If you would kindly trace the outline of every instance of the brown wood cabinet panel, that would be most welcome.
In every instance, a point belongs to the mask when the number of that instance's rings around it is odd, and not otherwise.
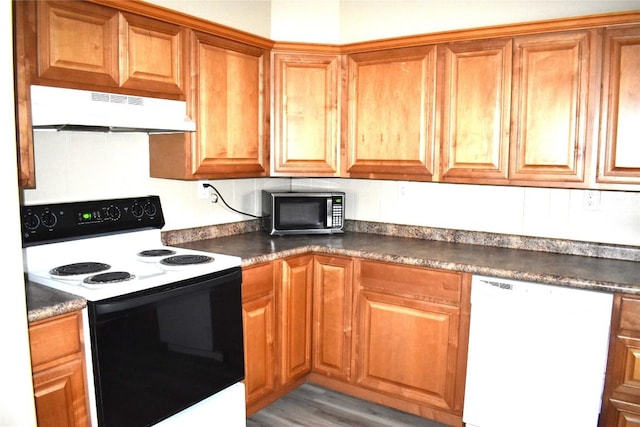
[[[609,355],[601,415],[599,427],[608,427],[631,426],[637,425],[640,419],[640,297],[616,294],[614,298]]]
[[[311,371],[311,331],[313,263],[313,258],[310,254],[296,257],[287,258],[281,261],[281,276],[279,304],[280,308],[281,358],[281,384],[285,385],[300,378]]]
[[[197,131],[189,134],[166,134],[150,135],[150,172],[152,177],[187,179],[258,177],[268,175],[269,167],[268,142],[269,135],[268,122],[269,57],[268,50],[191,30],[191,79],[194,85],[187,92],[188,113],[197,121]]]
[[[399,396],[406,401],[424,405],[423,411],[430,411],[435,419],[445,419],[439,417],[461,416],[464,389],[470,308],[470,275],[418,267],[366,260],[360,260],[357,264],[354,276],[357,287],[356,298],[356,356],[354,380],[358,385],[393,396]]]
[[[79,82],[94,85],[117,87],[119,82],[118,65],[119,61],[118,48],[118,10],[84,2],[70,2],[38,1],[37,6],[37,72],[35,82],[41,79],[59,80],[67,82]]]
[[[439,63],[442,70],[441,118],[441,138],[440,153],[441,157],[440,180],[445,181],[478,183],[485,179],[504,184],[508,178],[511,80],[512,41],[499,39],[447,44],[439,47]]]
[[[313,370],[329,376],[346,379],[350,378],[351,348],[352,314],[353,272],[353,262],[351,258],[321,256],[317,254],[314,258],[313,304]]]
[[[348,126],[346,171],[350,177],[358,178],[407,179],[429,181],[433,174],[436,53],[435,45],[419,47],[353,54],[348,56]]]
[[[39,426],[50,426],[54,427],[67,426],[84,427],[89,425],[86,374],[84,359],[84,351],[82,341],[82,323],[80,311],[67,314],[29,324],[29,331],[36,412]]]
[[[272,263],[268,263],[243,269],[243,322],[244,344],[246,402],[249,404],[259,399],[274,393],[276,389],[276,360],[275,345],[276,325],[275,321],[276,309],[275,305],[274,270]]]
[[[433,298],[439,301],[445,301],[456,305],[461,302],[462,292],[463,276],[458,273],[384,262],[362,261],[359,272],[359,286],[387,292],[392,292],[402,295]]]
[[[187,41],[186,30],[182,27],[131,14],[121,13],[120,18],[120,44],[121,58],[120,67],[121,87],[137,89],[169,94],[183,94],[184,76],[187,63],[185,56],[187,51]]]
[[[514,38],[514,76],[513,85],[510,160],[510,180],[534,181],[541,185],[545,182],[569,182],[576,185],[585,181],[585,169],[587,150],[591,143],[592,114],[596,76],[595,64],[597,35],[592,30],[518,37]]]
[[[459,308],[364,290],[360,293],[359,312],[358,357],[359,363],[356,381],[361,385],[408,399],[452,410],[454,405],[455,377],[457,358],[457,333],[449,332],[458,330]]]
[[[89,426],[86,402],[84,363],[82,357],[78,356],[71,360],[42,371],[35,372],[33,376],[36,412],[39,427],[48,426],[52,427],[71,426]]]
[[[340,55],[292,53],[277,53],[273,54],[274,76],[273,93],[274,109],[273,113],[274,123],[273,159],[274,163],[272,175],[339,176],[339,139]]]
[[[34,366],[40,366],[46,363],[71,355],[82,352],[83,348],[78,324],[79,320],[77,316],[59,316],[45,322],[34,323],[29,329],[31,356],[31,361]]]
[[[640,68],[640,25],[628,28],[608,29],[604,32],[603,72],[603,88],[601,112],[601,130],[599,150],[599,159],[597,183],[617,183],[640,184],[640,149],[638,125],[640,121],[640,80],[638,76]]]

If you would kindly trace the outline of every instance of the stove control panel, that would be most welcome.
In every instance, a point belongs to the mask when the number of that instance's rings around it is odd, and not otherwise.
[[[161,228],[165,225],[159,197],[154,195],[133,198],[114,199],[40,205],[21,206],[23,247],[39,244],[83,238],[100,235],[154,228]]]

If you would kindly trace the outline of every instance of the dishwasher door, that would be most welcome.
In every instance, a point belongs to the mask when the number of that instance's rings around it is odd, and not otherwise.
[[[613,294],[480,276],[474,276],[472,281],[470,333],[463,421],[470,427],[596,427],[599,415],[606,365]]]

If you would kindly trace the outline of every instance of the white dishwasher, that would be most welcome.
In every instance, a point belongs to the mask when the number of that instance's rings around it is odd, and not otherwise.
[[[470,334],[463,420],[468,427],[596,427],[600,410],[606,365],[613,294],[481,276],[474,276],[472,280]]]

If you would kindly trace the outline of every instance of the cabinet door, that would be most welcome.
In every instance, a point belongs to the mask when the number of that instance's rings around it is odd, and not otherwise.
[[[510,180],[535,181],[541,186],[544,182],[567,183],[572,186],[584,182],[587,147],[591,145],[592,134],[589,130],[593,126],[592,105],[595,98],[595,81],[596,32],[583,31],[520,37],[514,39],[514,70],[510,159]]]
[[[459,325],[459,308],[365,290],[359,293],[358,371],[356,382],[362,385],[414,401],[452,410],[454,405],[456,365],[457,361],[457,333]]]
[[[120,74],[122,87],[157,92],[169,95],[183,95],[184,68],[186,64],[186,31],[182,27],[130,14],[122,13],[120,21],[121,32],[120,43],[121,55]]]
[[[442,181],[479,183],[486,179],[492,182],[506,182],[508,175],[508,161],[510,117],[512,40],[491,40],[475,42],[455,43],[439,47],[439,57],[442,71],[443,91],[441,98],[441,162],[440,177]]]
[[[119,82],[118,67],[118,10],[84,2],[61,2],[39,1],[37,5],[37,79],[31,83],[41,82],[40,79],[55,80],[93,85],[117,87]]]
[[[614,298],[610,344],[610,350],[603,396],[603,405],[601,413],[600,426],[605,427],[635,426],[640,424],[640,298],[628,295],[616,294]]]
[[[352,314],[352,297],[353,259],[347,258],[322,256],[316,255],[314,259],[313,306],[313,370],[326,375],[346,379],[350,378]]]
[[[283,385],[293,381],[307,374],[311,368],[311,306],[313,271],[313,258],[310,254],[298,257],[288,258],[281,261],[280,308],[281,358],[281,381]]]
[[[192,105],[196,112],[197,129],[195,135],[192,171],[194,175],[218,177],[263,176],[267,171],[267,155],[265,143],[269,140],[266,122],[268,100],[265,90],[268,86],[268,53],[263,49],[240,43],[232,42],[220,37],[194,32],[194,40],[192,48],[192,68],[196,81],[195,95]]]
[[[433,172],[435,79],[436,50],[434,46],[419,47],[353,54],[348,57],[348,116],[347,159],[346,168],[349,176],[355,178],[409,179],[427,181],[431,180]]]
[[[601,183],[617,183],[640,184],[640,149],[638,125],[640,121],[640,80],[638,76],[640,68],[640,26],[630,28],[606,30],[604,36],[603,75],[603,92],[602,96],[600,149],[597,181]]]
[[[85,378],[83,358],[79,356],[73,359],[42,371],[34,373],[33,377],[36,412],[39,426],[44,427],[48,426],[53,427],[68,426],[83,427],[89,425],[86,405]]]
[[[191,31],[190,54],[190,81],[194,84],[187,89],[188,114],[196,120],[196,132],[188,134],[162,134],[150,135],[150,173],[152,177],[186,179],[258,177],[268,175],[268,95],[269,56],[267,51],[261,48],[204,33]]]
[[[272,175],[339,176],[339,110],[340,56],[333,55],[284,53],[275,53],[273,57],[274,67],[274,116],[273,168]]]
[[[244,343],[246,404],[248,404],[274,392],[276,387],[275,368],[275,312],[274,273],[273,264],[267,264],[243,269],[243,283],[242,287],[243,301],[243,321]]]
[[[38,422],[38,426],[89,426],[86,377],[84,361],[82,335],[82,322],[80,312],[74,312],[29,324],[29,332],[35,403]]]

